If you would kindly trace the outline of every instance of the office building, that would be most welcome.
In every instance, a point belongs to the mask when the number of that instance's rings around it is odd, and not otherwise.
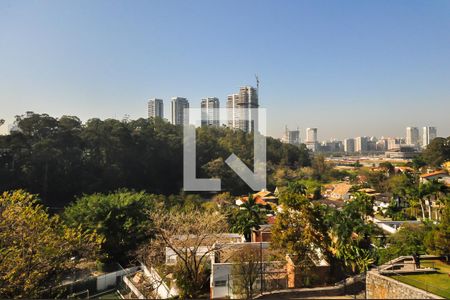
[[[341,141],[335,140],[333,139],[329,141],[323,141],[320,146],[318,150],[322,152],[325,152],[338,153],[342,152],[344,147],[343,146],[343,142]]]
[[[436,127],[423,127],[422,138],[422,147],[425,148],[433,139],[437,137],[437,131]]]
[[[201,118],[202,118],[201,122],[202,126],[218,126],[220,125],[219,116],[219,111],[220,103],[218,98],[214,97],[208,97],[201,100]]]
[[[406,127],[406,144],[408,145],[417,146],[419,142],[419,129],[416,127]]]
[[[356,138],[355,139],[355,152],[363,153],[368,151],[368,138],[366,137],[358,137]]]
[[[402,140],[398,138],[389,137],[391,138],[387,138],[387,150],[399,149],[401,144],[402,144]]]
[[[187,99],[186,98],[178,97],[173,97],[171,103],[171,120],[172,124],[177,125],[184,125],[189,123],[189,115],[185,114],[184,110],[189,108],[189,103]]]
[[[164,118],[164,113],[163,100],[161,99],[153,98],[148,101],[148,117],[150,118],[154,118],[158,117],[160,118]]]
[[[254,131],[255,127],[255,122],[257,119],[257,115],[252,115],[253,113],[252,109],[259,108],[258,97],[256,89],[250,86],[245,86],[241,87],[239,93],[230,95],[227,99],[228,119],[228,125],[232,128],[241,130],[245,132],[250,132]]]
[[[355,140],[352,138],[348,138],[343,141],[344,146],[344,151],[347,153],[354,153],[355,151]]]

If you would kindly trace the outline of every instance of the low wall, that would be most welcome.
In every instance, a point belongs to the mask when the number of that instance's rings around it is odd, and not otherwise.
[[[355,277],[345,279],[341,283],[334,286],[330,286],[311,288],[304,288],[294,289],[280,290],[264,293],[255,297],[255,299],[273,300],[283,298],[312,298],[325,297],[330,298],[338,296],[349,295],[355,295],[361,293],[365,288],[363,276],[353,276]]]
[[[366,291],[368,299],[443,299],[443,298],[425,291],[406,284],[396,280],[380,274],[375,270],[367,272],[366,281]]]

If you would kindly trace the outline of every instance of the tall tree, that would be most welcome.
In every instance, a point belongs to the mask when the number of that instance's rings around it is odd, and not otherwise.
[[[39,202],[36,196],[22,191],[6,192],[0,195],[0,298],[39,298],[50,296],[44,293],[47,288],[58,285],[62,280],[67,271],[74,267],[75,262],[71,257],[95,258],[101,238],[93,232],[89,233],[78,227],[71,228],[64,225],[57,216],[50,216]]]
[[[249,194],[246,201],[240,206],[240,208],[234,216],[231,227],[230,229],[234,232],[236,232],[244,235],[246,241],[250,241],[252,229],[259,229],[261,224],[263,223],[263,212],[261,211],[259,206],[256,202],[256,198],[251,194]]]
[[[295,264],[305,267],[309,267],[314,259],[317,259],[317,250],[323,250],[323,242],[326,238],[321,228],[321,219],[314,207],[305,196],[295,193],[286,192],[281,195],[282,210],[277,216],[275,223],[272,228],[272,248],[286,251],[292,258]]]
[[[433,139],[430,143],[422,153],[424,160],[430,165],[436,167],[440,167],[443,162],[450,160],[450,137],[444,138],[438,137]]]
[[[125,190],[120,190],[113,193],[107,194],[99,194],[85,195],[68,207],[66,209],[63,215],[65,222],[72,227],[78,227],[88,230],[95,230],[103,238],[102,249],[105,255],[106,261],[117,261],[126,263],[129,254],[136,249],[144,241],[149,238],[148,231],[151,221],[148,217],[148,213],[154,209],[158,202],[162,202],[163,198],[153,195],[146,194],[143,192],[133,192]]]

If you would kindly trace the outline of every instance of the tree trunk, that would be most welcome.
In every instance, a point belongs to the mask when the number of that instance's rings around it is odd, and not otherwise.
[[[428,209],[429,213],[429,217],[431,221],[432,219],[432,209],[431,200],[429,200]]]
[[[424,206],[422,202],[422,200],[419,201],[421,207],[422,217],[424,221],[426,219],[425,215],[425,211]]]

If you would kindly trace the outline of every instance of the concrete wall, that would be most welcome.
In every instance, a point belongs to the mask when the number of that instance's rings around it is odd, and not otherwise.
[[[379,274],[376,270],[372,270],[367,273],[366,282],[366,291],[368,299],[443,299],[443,298],[414,287],[403,283],[391,278]]]

